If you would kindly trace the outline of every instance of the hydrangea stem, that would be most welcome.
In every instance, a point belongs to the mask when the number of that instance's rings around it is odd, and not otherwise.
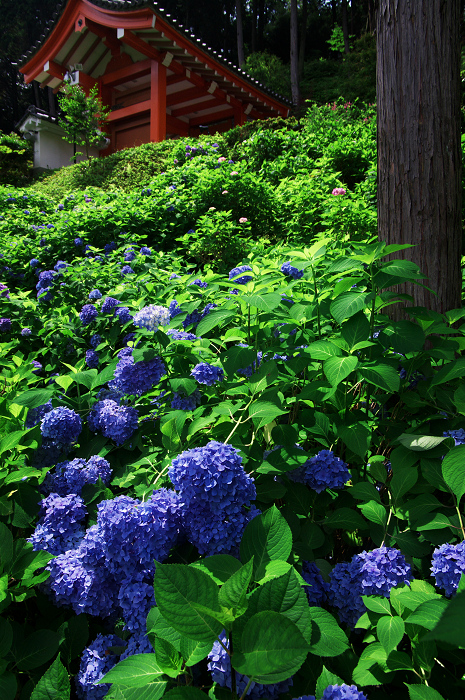
[[[244,700],[249,689],[249,688],[253,681],[253,676],[249,681],[240,698],[240,700]]]

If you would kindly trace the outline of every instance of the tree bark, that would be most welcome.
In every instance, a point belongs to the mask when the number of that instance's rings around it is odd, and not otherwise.
[[[415,262],[427,277],[423,282],[437,293],[437,298],[418,285],[407,283],[398,290],[413,295],[415,304],[441,313],[461,306],[461,159],[460,136],[460,0],[379,0],[377,25],[377,87],[378,207],[378,238],[390,244],[411,243],[417,247],[401,252],[404,258]],[[403,307],[396,305],[391,317],[401,318]]]
[[[341,8],[342,12],[342,26],[344,41],[344,53],[347,54],[350,52],[349,38],[348,23],[348,15],[347,0],[342,0]]]
[[[243,34],[242,11],[242,0],[236,0],[236,13],[237,35],[237,41],[238,63],[239,67],[245,63],[244,46]]]
[[[251,53],[255,53],[257,49],[257,43],[256,39],[257,33],[257,18],[258,4],[258,0],[253,0],[252,5],[252,22],[251,45]]]
[[[297,0],[291,0],[290,44],[290,63],[292,100],[296,108],[299,108],[300,98],[298,71],[298,25]]]
[[[301,30],[300,37],[299,51],[298,68],[298,76],[299,80],[302,80],[305,57],[306,36],[307,28],[308,4],[308,0],[302,0]]]
[[[376,25],[376,16],[375,5],[374,0],[367,0],[367,22],[366,29],[370,34],[374,33]]]
[[[264,41],[265,15],[265,0],[259,0],[258,8],[257,29],[257,51],[263,51]]]

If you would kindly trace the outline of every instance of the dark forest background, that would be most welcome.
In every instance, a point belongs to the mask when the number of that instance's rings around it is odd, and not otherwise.
[[[367,102],[375,102],[375,81],[376,49],[374,31],[375,0],[200,0],[163,0],[163,8],[213,48],[267,86],[286,97],[293,95],[296,108],[303,106],[308,98],[322,103],[340,98],[351,101],[357,98]],[[38,42],[43,40],[53,25],[53,17],[65,5],[54,0],[1,0],[0,51],[0,131],[10,133],[31,103],[47,111],[54,96],[50,90],[42,90],[36,85],[25,86],[18,70],[24,61],[24,55]],[[291,88],[291,10],[297,13],[297,31],[294,38],[299,93],[297,98]]]

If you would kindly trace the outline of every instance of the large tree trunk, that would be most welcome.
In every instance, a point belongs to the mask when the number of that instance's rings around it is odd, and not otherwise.
[[[437,298],[421,287],[408,283],[401,286],[401,291],[412,295],[416,304],[441,312],[461,306],[461,159],[460,136],[460,0],[380,0],[377,23],[377,136],[378,158],[378,238],[389,243],[411,243],[417,246],[400,253],[406,259],[413,260],[427,277],[424,283],[437,293]],[[399,306],[392,314],[398,319],[403,312]]]
[[[238,62],[239,68],[245,63],[244,48],[243,34],[242,11],[242,0],[236,0],[236,13],[237,35],[237,42]]]
[[[290,34],[290,60],[291,82],[292,100],[296,108],[299,108],[300,98],[298,68],[298,25],[297,0],[291,0],[291,11]]]
[[[308,4],[307,0],[302,0],[301,30],[300,35],[299,53],[298,68],[298,75],[300,81],[303,75],[303,71],[305,58],[306,36],[307,28]]]

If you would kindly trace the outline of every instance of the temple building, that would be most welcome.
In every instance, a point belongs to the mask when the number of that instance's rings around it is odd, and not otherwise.
[[[49,88],[57,93],[66,79],[88,91],[96,84],[101,101],[111,109],[100,148],[100,155],[106,155],[124,148],[171,138],[221,132],[254,119],[288,116],[290,103],[249,76],[206,45],[155,3],[145,0],[67,0],[49,24],[46,32],[26,56],[20,69],[26,82],[37,81],[42,89]],[[31,110],[21,121],[19,127],[26,137],[35,140],[35,164],[36,168],[57,167],[70,163],[64,142],[54,116]],[[56,142],[55,154],[52,145]]]

